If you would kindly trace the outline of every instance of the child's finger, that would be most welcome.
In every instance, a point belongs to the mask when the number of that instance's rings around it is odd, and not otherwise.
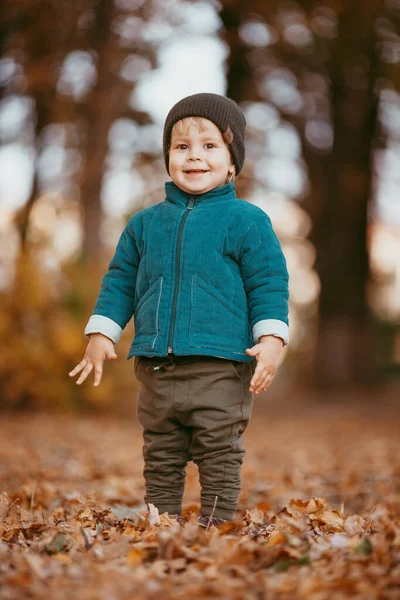
[[[79,385],[86,379],[93,369],[93,365],[92,363],[88,363],[86,367],[85,367],[76,383]]]
[[[255,391],[257,393],[264,391],[269,388],[273,380],[274,376],[272,373],[267,373],[267,375],[257,387]]]
[[[269,372],[264,369],[263,370],[259,372],[259,375],[257,379],[255,378],[256,372],[250,384],[250,391],[255,391],[253,392],[258,393],[264,389],[266,389],[266,384],[268,388],[270,383],[269,378],[272,376]]]
[[[69,376],[73,376],[79,372],[85,367],[87,363],[87,359],[85,357],[70,373],[69,371]]]
[[[262,376],[264,372],[264,366],[259,363],[258,363],[255,371],[251,380],[251,386],[253,387],[257,387],[261,380]]]
[[[270,374],[269,374],[267,378],[266,379],[263,384],[262,389],[264,391],[269,388],[273,380],[274,376]]]
[[[103,368],[102,364],[97,364],[95,367],[95,373],[94,382],[94,386],[98,386],[100,384],[102,376]]]

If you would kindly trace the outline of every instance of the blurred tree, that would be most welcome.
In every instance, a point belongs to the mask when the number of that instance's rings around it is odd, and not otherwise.
[[[61,254],[47,260],[67,215],[74,224],[80,211],[83,228],[82,256],[92,263],[98,262],[101,234],[101,199],[105,177],[115,170],[138,171],[146,182],[146,201],[157,200],[163,176],[158,183],[157,164],[164,170],[147,113],[137,112],[131,95],[143,74],[155,66],[158,45],[178,38],[184,30],[185,15],[195,4],[189,0],[79,0],[4,0],[0,11],[1,89],[5,100],[30,106],[18,132],[5,141],[33,151],[34,171],[30,197],[16,218],[22,246],[10,298],[5,292],[0,330],[9,341],[0,359],[0,383],[13,406],[31,406],[52,401],[82,343],[82,323],[90,310],[101,277],[93,267],[85,278],[86,261],[80,261],[71,280],[60,270]],[[381,88],[389,84],[400,88],[398,49],[399,0],[331,2],[270,0],[267,4],[254,0],[225,0],[219,8],[231,52],[228,65],[228,95],[240,102],[256,102],[270,109],[297,130],[311,185],[301,201],[313,220],[312,240],[318,252],[317,268],[321,283],[319,337],[316,353],[316,373],[320,386],[364,382],[373,374],[374,340],[365,292],[369,274],[366,241],[367,208],[371,194],[371,157],[377,141],[377,105]],[[53,360],[54,378],[47,393],[45,383],[33,385],[37,372],[48,369],[39,356],[30,354],[39,336],[42,355]],[[240,192],[247,198],[253,179],[244,173],[239,182]],[[20,363],[30,364],[28,378],[19,377]],[[74,246],[67,218],[67,242]],[[45,281],[37,286],[36,268]]]
[[[124,172],[145,170],[144,178],[154,171],[154,159],[159,153],[149,115],[136,109],[131,95],[142,75],[153,68],[158,45],[174,32],[172,22],[185,26],[185,16],[176,10],[181,0],[166,6],[163,0],[82,0],[78,3],[61,0],[4,0],[0,15],[0,87],[3,98],[0,128],[1,142],[15,147],[18,155],[24,154],[32,164],[32,181],[28,200],[14,217],[13,226],[8,230],[10,246],[3,251],[13,257],[5,269],[0,271],[0,336],[5,342],[0,353],[0,397],[2,406],[27,408],[105,403],[112,396],[105,385],[101,393],[89,387],[82,391],[66,376],[84,350],[83,325],[91,310],[109,252],[99,255],[101,232],[100,220],[103,177],[123,166]],[[122,362],[113,369],[116,395],[131,400],[131,375]],[[84,228],[82,251],[76,262],[63,264],[73,256],[80,239],[76,224],[79,210]],[[118,344],[122,356],[130,344],[128,331],[126,341]],[[117,231],[120,227],[120,207],[113,224]],[[20,242],[15,242],[15,228]]]
[[[40,185],[37,165],[40,157],[44,130],[53,121],[56,95],[56,85],[61,62],[66,53],[72,25],[71,14],[75,13],[73,6],[66,2],[57,2],[53,0],[19,0],[15,1],[4,0],[1,28],[2,32],[2,56],[11,59],[23,69],[23,76],[12,77],[4,92],[10,95],[23,95],[32,100],[33,144],[35,165],[30,195],[26,203],[14,218],[19,228],[22,249],[26,246],[30,214],[34,204],[39,195]]]
[[[85,159],[82,174],[81,190],[83,217],[83,253],[86,258],[97,260],[101,246],[100,234],[101,214],[101,191],[108,150],[108,134],[113,123],[120,118],[130,119],[140,126],[151,122],[148,115],[134,109],[128,102],[134,86],[131,81],[124,80],[120,75],[121,66],[125,60],[132,56],[132,52],[145,58],[149,65],[154,64],[155,50],[151,43],[145,42],[141,37],[140,28],[146,21],[151,19],[151,10],[142,3],[136,3],[138,8],[130,10],[128,15],[120,14],[112,0],[101,0],[96,3],[94,15],[87,32],[88,47],[96,56],[96,74],[95,83],[85,96],[81,103],[79,112],[86,132],[85,139]],[[129,26],[134,28],[127,43],[123,41],[123,31]]]
[[[372,185],[372,159],[377,127],[377,114],[382,68],[376,33],[379,21],[384,15],[384,3],[378,0],[365,1],[355,0],[339,3],[304,0],[300,2],[268,2],[229,0],[223,4],[220,15],[225,27],[225,37],[231,50],[228,66],[228,95],[239,101],[267,101],[276,105],[285,120],[295,125],[301,140],[303,155],[307,166],[311,189],[302,202],[314,222],[311,239],[317,250],[317,269],[321,284],[318,339],[315,355],[315,380],[320,387],[370,383],[375,377],[375,338],[371,314],[367,302],[367,285],[369,277],[367,246],[367,215]],[[271,71],[279,72],[286,89],[279,95],[277,80],[275,90],[263,84]],[[249,24],[252,28],[253,38],[249,34]],[[386,14],[385,19],[395,18]],[[247,35],[242,32],[246,25]]]
[[[141,25],[152,18],[154,7],[142,2],[119,2],[120,7],[112,0],[84,0],[79,3],[56,0],[5,0],[5,10],[2,14],[2,57],[13,61],[15,74],[3,90],[4,95],[24,97],[32,101],[31,113],[24,127],[25,140],[29,134],[34,156],[33,180],[28,200],[15,216],[22,248],[26,246],[32,209],[44,189],[40,168],[41,157],[48,146],[47,135],[51,126],[58,122],[66,131],[72,125],[77,132],[77,150],[81,158],[81,167],[75,175],[78,184],[83,227],[83,255],[87,258],[97,260],[100,251],[101,190],[108,149],[108,133],[116,119],[123,117],[140,125],[151,122],[148,115],[132,108],[128,100],[137,79],[132,72],[135,68],[130,61],[130,79],[122,78],[120,74],[122,63],[132,57],[144,59],[137,61],[137,69],[142,69],[144,64],[149,68],[154,64],[155,49],[151,39],[148,43],[141,36]],[[32,122],[34,130],[28,134]]]

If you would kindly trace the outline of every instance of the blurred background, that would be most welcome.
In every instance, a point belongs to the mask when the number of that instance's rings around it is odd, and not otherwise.
[[[240,104],[248,121],[245,168],[237,180],[238,196],[263,208],[270,216],[285,253],[290,274],[290,343],[271,391],[277,397],[318,392],[321,403],[333,396],[365,394],[369,401],[380,402],[386,392],[397,396],[400,384],[400,0],[283,1],[219,0],[3,0],[0,44],[0,408],[132,412],[137,386],[132,363],[125,360],[134,330],[130,321],[117,347],[118,361],[106,364],[102,385],[94,389],[92,376],[81,388],[67,374],[82,358],[87,342],[83,332],[121,231],[132,213],[164,200],[164,182],[168,179],[162,155],[162,128],[168,109],[183,96],[204,91],[225,94]]]

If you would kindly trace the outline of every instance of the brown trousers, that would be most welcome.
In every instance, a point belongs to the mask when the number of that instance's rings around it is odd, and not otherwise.
[[[135,374],[140,383],[137,406],[137,417],[143,428],[144,443],[143,447],[145,490],[145,502],[154,504],[160,512],[181,513],[186,474],[185,466],[191,460],[198,466],[201,489],[201,515],[210,515],[217,495],[217,502],[214,516],[230,520],[234,518],[241,481],[241,468],[245,450],[242,445],[242,436],[250,420],[255,393],[249,391],[250,382],[257,362],[242,362],[215,357],[170,355],[169,357],[135,357]]]

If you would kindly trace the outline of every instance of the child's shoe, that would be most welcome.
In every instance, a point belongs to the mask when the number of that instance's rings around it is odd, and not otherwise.
[[[198,524],[202,527],[206,528],[208,527],[221,525],[228,522],[228,521],[222,518],[205,516],[199,516],[198,519]]]
[[[180,526],[181,525],[183,524],[183,517],[181,515],[175,514],[168,514],[168,517],[172,519],[176,519]]]

